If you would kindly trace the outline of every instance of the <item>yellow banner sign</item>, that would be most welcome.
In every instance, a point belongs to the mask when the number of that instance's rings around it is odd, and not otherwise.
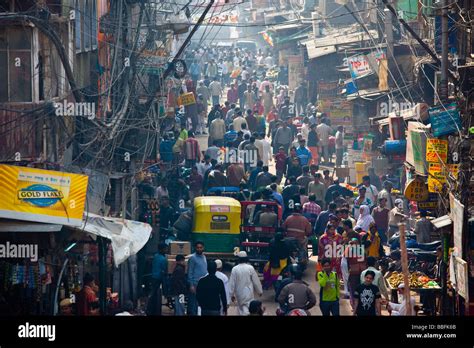
[[[193,93],[191,91],[190,93],[186,93],[179,96],[178,99],[178,105],[182,105],[186,106],[191,105],[196,103],[196,101]]]
[[[448,140],[432,139],[428,139],[426,149],[426,162],[433,162],[437,163],[440,162],[447,163],[448,144]]]
[[[447,165],[450,175],[451,173],[456,180],[458,179],[460,164],[449,164]]]
[[[443,185],[447,182],[445,171],[443,165],[440,163],[428,163],[429,167],[428,168],[429,177],[428,175],[428,188],[429,192],[441,192],[442,190]]]
[[[2,199],[0,199],[0,217],[5,218],[47,223],[80,226],[82,222],[88,182],[88,176],[82,175],[24,167],[0,165],[0,192],[2,192]]]

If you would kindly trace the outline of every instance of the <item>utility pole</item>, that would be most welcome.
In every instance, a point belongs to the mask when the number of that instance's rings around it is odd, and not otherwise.
[[[410,286],[409,281],[410,279],[408,263],[408,259],[406,241],[406,227],[405,223],[401,223],[399,225],[400,244],[401,254],[401,262],[403,275],[404,289],[404,299],[406,303],[406,315],[408,316],[412,315],[411,311]]]
[[[396,11],[392,5],[388,3],[388,0],[382,0],[385,5],[390,11],[392,14],[394,19],[397,19],[403,26],[411,35],[424,49],[433,59],[438,65],[441,65],[441,61],[436,54],[418,35],[408,24],[405,20],[399,17]],[[458,80],[448,69],[447,73],[456,85],[460,85]],[[442,0],[445,1],[447,0]]]
[[[448,52],[449,48],[448,31],[448,0],[442,0],[441,2],[442,6],[441,11],[442,45],[441,70],[441,78],[439,94],[440,95],[441,103],[447,102],[448,98]]]
[[[384,16],[385,14],[384,23],[385,33],[387,44],[387,49],[389,53],[393,57],[394,57],[393,46],[394,41],[393,36],[393,31],[392,14],[389,9],[384,9]]]
[[[173,57],[172,61],[164,72],[161,78],[164,82],[171,72],[172,71],[172,67],[177,60],[179,60],[182,54],[190,42],[195,33],[199,28],[203,22],[205,18],[214,4],[215,0],[210,0],[197,22],[194,26],[175,56]],[[147,101],[145,109],[148,110],[156,97],[156,93],[160,91],[162,87],[159,83],[153,92],[150,95]]]

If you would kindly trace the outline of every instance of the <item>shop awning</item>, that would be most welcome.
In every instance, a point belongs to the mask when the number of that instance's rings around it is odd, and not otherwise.
[[[322,37],[311,38],[308,40],[300,42],[307,47],[308,53],[308,58],[311,59],[337,52],[337,47],[343,45],[351,45],[363,42],[368,40],[371,38],[364,32],[352,32],[353,28],[346,28],[346,30],[338,31],[332,31],[329,35]],[[373,38],[377,38],[378,34],[376,30],[369,30]]]
[[[149,224],[135,221],[122,219],[118,218],[104,217],[90,213],[85,213],[82,225],[76,229],[109,239],[111,242],[114,256],[114,260],[116,267],[123,262],[130,256],[137,254],[149,240],[152,228]]]
[[[436,229],[440,229],[444,227],[448,226],[453,223],[452,222],[451,218],[447,215],[444,215],[444,216],[431,220],[431,222],[434,226]]]
[[[389,91],[381,91],[377,88],[372,88],[368,89],[362,89],[355,93],[349,94],[347,96],[347,100],[354,100],[359,98],[366,99],[375,98],[383,96],[389,93],[387,92]]]
[[[317,47],[316,45],[316,41],[314,40],[310,40],[302,42],[302,44],[306,45],[307,50],[309,59],[312,59],[337,52],[336,47],[337,46],[327,46]]]
[[[40,232],[60,232],[63,226],[64,225],[56,224],[37,223],[26,221],[22,221],[2,220],[0,223],[0,232],[31,232],[35,233]]]

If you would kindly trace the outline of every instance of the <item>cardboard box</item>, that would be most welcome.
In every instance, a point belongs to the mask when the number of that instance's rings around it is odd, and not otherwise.
[[[173,255],[177,255],[181,254],[183,255],[187,255],[191,254],[191,244],[190,242],[180,241],[175,241],[170,243],[170,254]]]

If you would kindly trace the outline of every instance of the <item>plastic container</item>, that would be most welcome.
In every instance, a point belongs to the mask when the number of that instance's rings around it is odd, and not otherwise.
[[[355,162],[355,168],[356,172],[365,172],[367,171],[368,163],[366,162]]]
[[[386,140],[383,147],[383,151],[388,155],[396,155],[405,154],[406,150],[406,144],[407,146],[406,140]]]
[[[389,119],[389,128],[390,136],[391,140],[400,140],[404,138],[405,126],[404,120],[403,117],[395,116],[390,116]]]

